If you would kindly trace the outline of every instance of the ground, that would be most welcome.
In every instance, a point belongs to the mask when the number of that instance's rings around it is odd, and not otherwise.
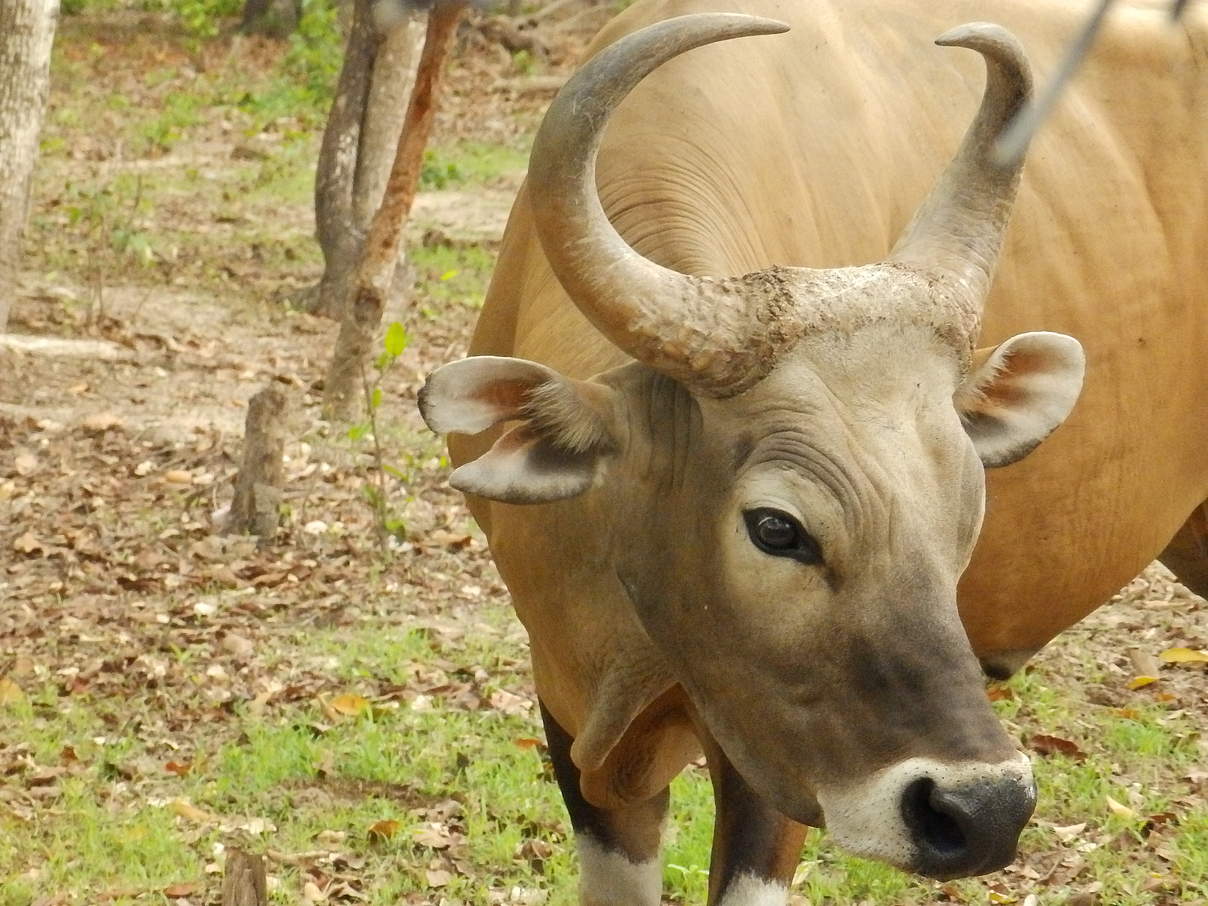
[[[17,335],[100,341],[76,355],[0,350],[0,906],[106,903],[218,904],[225,850],[234,846],[267,856],[274,902],[572,903],[575,873],[569,830],[544,754],[520,625],[459,496],[447,489],[442,448],[417,419],[414,396],[428,370],[463,353],[537,117],[597,13],[569,5],[541,25],[550,54],[508,53],[470,28],[463,38],[409,237],[417,287],[399,311],[410,342],[382,378],[382,406],[353,432],[322,422],[317,401],[336,326],[290,310],[287,300],[318,277],[310,188],[325,98],[319,49],[185,31],[171,14],[110,2],[73,4],[56,46],[53,92],[13,328]],[[1036,756],[1042,798],[1015,865],[989,878],[935,885],[841,855],[818,833],[808,844],[794,889],[797,904],[1208,904],[1208,688],[1198,652],[1208,647],[1208,608],[1156,565],[1092,618],[1065,634],[1012,683],[989,689],[1008,726]],[[270,545],[215,532],[231,494],[247,398],[272,381],[292,396],[284,530]],[[666,877],[670,902],[703,903],[711,816],[707,778],[695,767],[676,782]],[[390,472],[376,469],[375,438]]]

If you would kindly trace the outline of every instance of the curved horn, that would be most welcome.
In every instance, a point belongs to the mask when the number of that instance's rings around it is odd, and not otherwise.
[[[739,14],[697,14],[666,20],[628,35],[598,53],[561,90],[543,120],[531,153],[528,187],[536,229],[545,254],[561,284],[586,317],[618,347],[657,370],[713,395],[732,395],[763,375],[785,343],[775,323],[794,303],[774,271],[746,277],[718,279],[684,275],[646,259],[631,248],[610,223],[597,195],[595,162],[603,131],[611,112],[644,77],[666,61],[696,47],[736,37],[780,33],[789,28],[782,22]]]
[[[986,84],[980,108],[956,155],[891,252],[889,260],[952,278],[978,318],[988,292],[1019,181],[1023,160],[1004,166],[996,165],[992,147],[1001,132],[1030,97],[1032,85],[1030,67],[1019,41],[1002,27],[987,23],[971,23],[953,29],[936,39],[938,45],[967,47],[981,53],[986,63]]]

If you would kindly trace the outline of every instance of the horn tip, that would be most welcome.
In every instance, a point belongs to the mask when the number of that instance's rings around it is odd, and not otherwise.
[[[1019,40],[1007,29],[994,23],[984,22],[971,22],[953,28],[945,32],[935,39],[934,43],[939,46],[956,46],[979,50],[983,48],[997,47],[1020,50]]]

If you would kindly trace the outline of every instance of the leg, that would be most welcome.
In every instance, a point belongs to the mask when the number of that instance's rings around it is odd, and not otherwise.
[[[715,792],[716,816],[709,888],[709,906],[784,906],[792,879],[800,859],[800,852],[807,830],[805,826],[792,821],[770,807],[748,786],[714,742],[706,741],[706,753]]]
[[[1208,598],[1208,501],[1196,508],[1175,537],[1159,557],[1162,563],[1175,573],[1180,582],[1197,595]]]
[[[585,801],[580,790],[580,772],[569,757],[572,739],[542,705],[541,710],[554,770],[574,829],[581,866],[580,895],[582,906],[659,906],[661,901],[662,873],[660,850],[662,823],[667,810],[669,794],[666,789],[649,800],[621,809],[600,809]]]

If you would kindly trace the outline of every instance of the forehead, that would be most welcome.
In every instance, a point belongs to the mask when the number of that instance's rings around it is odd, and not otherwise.
[[[721,433],[733,432],[735,441],[749,446],[765,436],[797,431],[838,439],[854,434],[908,431],[914,435],[934,421],[939,432],[949,434],[955,415],[951,400],[960,377],[960,363],[952,347],[927,330],[916,326],[880,323],[848,333],[830,333],[806,338],[784,356],[767,378],[744,393],[727,400],[702,401],[705,416]]]

